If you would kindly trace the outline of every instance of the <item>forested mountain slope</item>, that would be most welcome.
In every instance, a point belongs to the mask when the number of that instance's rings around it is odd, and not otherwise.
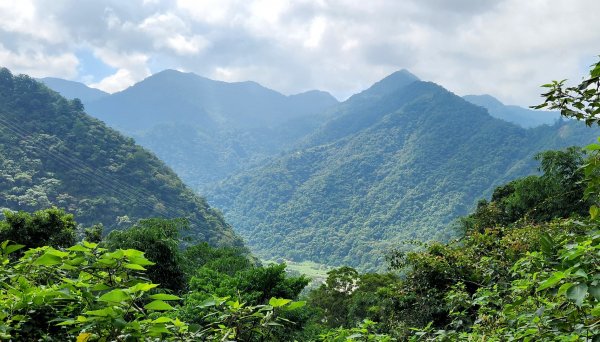
[[[207,241],[216,245],[241,245],[241,241],[219,213],[208,206],[205,200],[196,195],[162,162],[152,154],[99,121],[85,114],[80,101],[69,101],[27,76],[14,76],[4,67],[0,73],[0,208],[31,211],[56,205],[74,214],[78,222],[87,226],[101,222],[108,230],[148,217],[186,217],[190,220],[191,231],[185,233],[200,241]]]
[[[477,199],[489,194],[496,185],[535,171],[534,155],[539,151],[589,143],[598,132],[578,123],[564,122],[528,130],[490,116],[484,108],[476,106],[432,83],[418,81],[405,71],[392,75],[340,105],[330,120],[306,140],[304,146],[266,164],[228,178],[206,194],[215,206],[223,209],[227,218],[247,240],[251,248],[262,257],[284,257],[294,260],[309,260],[336,265],[344,264],[370,269],[382,265],[383,252],[405,239],[427,240],[448,238],[453,232],[447,227],[454,219],[472,209]]]
[[[137,142],[155,153],[178,173],[186,183],[198,190],[209,182],[221,179],[253,162],[286,150],[323,122],[329,108],[339,103],[330,94],[319,91],[311,91],[296,95],[286,96],[253,82],[230,83],[211,80],[191,73],[184,73],[172,70],[167,70],[156,74],[121,92],[94,101],[83,101],[88,112],[129,136],[134,137]]]

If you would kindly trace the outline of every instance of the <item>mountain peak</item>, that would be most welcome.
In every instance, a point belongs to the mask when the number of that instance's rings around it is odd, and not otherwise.
[[[362,92],[351,97],[352,98],[357,97],[361,98],[366,97],[381,97],[393,93],[398,90],[416,81],[419,81],[420,79],[405,69],[401,69],[387,76],[379,81],[375,83],[369,88]]]

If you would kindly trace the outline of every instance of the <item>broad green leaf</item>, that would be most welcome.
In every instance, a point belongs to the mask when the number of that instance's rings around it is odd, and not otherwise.
[[[49,254],[63,258],[69,255],[69,253],[67,252],[60,251],[53,248],[49,248],[46,252],[48,254]]]
[[[600,212],[600,210],[596,205],[592,205],[589,209],[590,216],[592,220],[595,220]]]
[[[215,306],[216,304],[216,300],[213,298],[211,298],[206,300],[197,306],[200,308],[203,308],[211,306]]]
[[[283,306],[292,301],[288,299],[278,298],[276,298],[274,297],[269,300],[269,305],[273,306],[274,308]]]
[[[122,250],[124,255],[128,257],[128,258],[135,257],[144,257],[144,252],[134,249],[125,249],[127,250]]]
[[[595,286],[590,286],[588,289],[589,294],[594,297],[597,301],[600,301],[600,285],[593,285]]]
[[[98,260],[98,263],[108,266],[111,266],[116,265],[117,261],[113,259],[103,258]]]
[[[143,291],[141,292],[146,292],[158,286],[158,284],[146,283],[139,283],[129,288],[129,291],[134,292]]]
[[[598,304],[591,310],[591,314],[594,316],[600,316],[600,304]]]
[[[34,261],[34,265],[52,266],[55,265],[62,263],[62,258],[58,256],[51,254],[45,253],[45,254],[41,256]]]
[[[98,245],[97,243],[93,243],[83,240],[85,241],[82,241],[83,246],[88,248],[91,249],[95,249]]]
[[[584,283],[580,283],[572,287],[567,290],[567,298],[568,298],[574,301],[577,306],[581,306],[585,297],[587,293],[588,288],[586,284]]]
[[[173,319],[166,317],[160,317],[152,321],[152,323],[170,323],[174,320]]]
[[[138,264],[136,264],[128,263],[124,265],[125,268],[133,270],[145,271],[147,269],[142,266]]]
[[[120,249],[118,249],[113,252],[105,254],[105,257],[115,259],[122,259],[124,256],[124,251]]]
[[[131,263],[143,266],[150,266],[156,264],[143,257],[128,257],[128,258],[130,262]]]
[[[572,274],[580,277],[585,278],[586,280],[588,279],[588,275],[587,274],[583,269],[579,268]]]
[[[164,294],[160,293],[162,294],[155,294],[150,296],[150,298],[154,299],[170,301],[175,300],[180,300],[181,298],[177,296],[168,294]]]
[[[592,78],[600,77],[600,64],[596,64],[594,68],[590,71],[590,74]]]
[[[94,291],[104,291],[109,289],[112,288],[106,285],[107,284],[100,283],[95,285],[89,290]]]
[[[561,296],[566,294],[567,290],[573,286],[575,284],[571,283],[566,283],[562,285],[561,285],[557,293],[558,296]]]
[[[156,325],[158,326],[154,326],[149,329],[149,333],[154,336],[158,336],[164,334],[170,334],[170,331],[163,325]]]
[[[120,289],[115,289],[103,295],[98,299],[99,301],[112,302],[121,302],[130,299],[130,296],[124,291]]]
[[[5,248],[5,253],[8,254],[12,253],[24,247],[25,247],[25,245],[15,244],[13,245],[9,245],[6,247]]]
[[[540,283],[540,285],[537,290],[537,291],[541,291],[550,287],[552,287],[558,283],[567,276],[566,275],[565,273],[560,271],[556,271],[558,272],[553,273],[551,277]]]
[[[92,335],[91,333],[83,332],[79,334],[76,339],[76,342],[88,342],[90,339]]]
[[[115,313],[114,309],[110,308],[112,307],[108,307],[103,309],[98,310],[86,311],[85,314],[90,316],[107,317],[114,315]]]
[[[300,308],[306,305],[306,301],[296,301],[291,303],[287,306],[284,308],[287,310],[296,310],[294,309]]]
[[[72,319],[67,319],[69,320],[66,320],[62,322],[57,324],[57,326],[61,326],[74,325],[79,323],[77,321]]]
[[[549,234],[545,232],[543,232],[540,237],[540,241],[541,247],[543,252],[548,255],[552,254],[555,245],[553,240]]]
[[[67,264],[62,264],[60,267],[60,269],[68,270],[70,271],[79,269],[77,267]]]
[[[155,300],[143,307],[149,310],[162,311],[173,310],[173,307],[167,303],[161,300]]]

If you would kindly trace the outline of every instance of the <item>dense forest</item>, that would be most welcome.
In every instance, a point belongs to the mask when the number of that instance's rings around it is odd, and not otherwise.
[[[185,341],[599,341],[600,337],[600,197],[600,144],[594,143],[584,149],[575,147],[537,153],[540,174],[519,178],[496,187],[489,198],[480,200],[472,213],[458,220],[459,237],[449,242],[420,243],[412,252],[399,248],[388,252],[385,260],[389,273],[360,273],[347,265],[330,271],[324,283],[308,289],[308,278],[286,274],[285,264],[262,266],[241,247],[213,247],[206,243],[183,243],[180,234],[186,230],[186,219],[141,219],[124,230],[116,230],[103,237],[93,228],[79,234],[74,216],[54,207],[32,213],[6,211],[0,225],[0,329],[0,339],[26,341],[142,341],[162,340]],[[600,108],[600,62],[593,67],[590,77],[576,87],[565,87],[562,82],[549,83],[542,108],[560,109],[563,115],[585,120],[588,126],[600,122],[595,114]]]
[[[10,214],[0,225],[0,238],[24,243],[35,241],[44,246],[24,250],[23,245],[7,241],[0,246],[4,268],[0,271],[0,338],[18,340],[135,340],[338,341],[455,341],[459,340],[486,341],[533,340],[556,341],[593,341],[599,336],[600,298],[600,236],[597,229],[598,210],[592,210],[591,219],[581,215],[593,201],[584,195],[586,188],[580,182],[588,173],[580,168],[583,162],[598,161],[597,153],[584,160],[581,150],[572,149],[565,151],[550,151],[540,155],[545,173],[516,180],[496,189],[490,201],[481,201],[476,211],[462,220],[464,236],[450,243],[430,243],[413,252],[393,251],[388,256],[389,273],[360,273],[347,266],[329,272],[327,280],[320,286],[302,294],[309,279],[285,275],[285,265],[258,266],[238,248],[215,248],[202,244],[179,248],[180,221],[144,220],[125,231],[115,231],[100,241],[75,243],[73,216],[56,211]],[[22,230],[21,220],[43,223],[47,230]]]
[[[474,209],[479,198],[490,195],[495,187],[510,180],[536,172],[535,154],[540,151],[592,143],[600,132],[573,120],[561,120],[550,126],[546,125],[528,129],[491,117],[484,108],[472,104],[433,83],[420,81],[405,70],[393,74],[343,103],[332,113],[333,117],[305,139],[302,146],[268,162],[237,174],[208,189],[206,195],[211,204],[223,210],[226,218],[248,242],[251,249],[261,257],[268,259],[282,257],[294,261],[308,260],[333,265],[349,265],[364,270],[373,270],[382,267],[386,250],[407,240],[444,241],[457,236],[455,219]]]
[[[141,218],[154,217],[184,217],[190,222],[187,234],[199,241],[207,241],[214,245],[241,246],[241,242],[219,212],[209,207],[205,200],[198,196],[181,181],[173,171],[152,154],[98,120],[86,115],[79,100],[68,101],[42,84],[27,76],[13,76],[8,69],[1,68],[0,76],[0,208],[29,211],[57,206],[75,215],[79,223],[87,227],[101,223],[106,230],[125,227]]]

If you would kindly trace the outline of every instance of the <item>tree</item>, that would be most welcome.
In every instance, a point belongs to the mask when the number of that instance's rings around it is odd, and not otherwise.
[[[179,247],[179,233],[187,224],[185,220],[175,219],[170,220],[154,218],[150,219],[141,220],[132,227],[126,230],[116,230],[111,232],[107,237],[106,242],[109,249],[136,249],[142,251],[155,265],[148,267],[147,274],[152,281],[159,284],[163,287],[179,293],[184,290],[186,286],[186,279],[184,270],[182,264],[182,257]]]
[[[536,109],[548,108],[546,109],[560,110],[561,114],[566,117],[575,118],[579,120],[585,120],[586,125],[590,126],[594,124],[600,125],[600,61],[592,65],[589,73],[589,77],[583,80],[579,85],[568,87],[565,86],[565,80],[557,81],[542,85],[549,90],[541,95],[546,99],[542,104],[532,107]]]
[[[587,78],[582,81],[579,85],[568,87],[564,84],[566,80],[556,81],[542,86],[550,89],[541,95],[546,99],[542,104],[534,107],[536,109],[546,108],[559,110],[563,116],[585,121],[586,125],[591,126],[594,124],[600,125],[600,60],[592,65]],[[586,147],[590,154],[583,168],[587,185],[585,192],[585,198],[595,203],[590,208],[590,213],[592,218],[596,218],[600,213],[600,167],[600,144],[591,144]]]
[[[68,247],[74,245],[76,236],[75,231],[77,225],[72,214],[65,213],[62,209],[53,208],[37,211],[32,214],[25,212],[16,212],[4,211],[5,220],[0,221],[0,241],[9,240],[19,244],[22,244],[30,248],[40,247],[46,245],[54,247]]]

